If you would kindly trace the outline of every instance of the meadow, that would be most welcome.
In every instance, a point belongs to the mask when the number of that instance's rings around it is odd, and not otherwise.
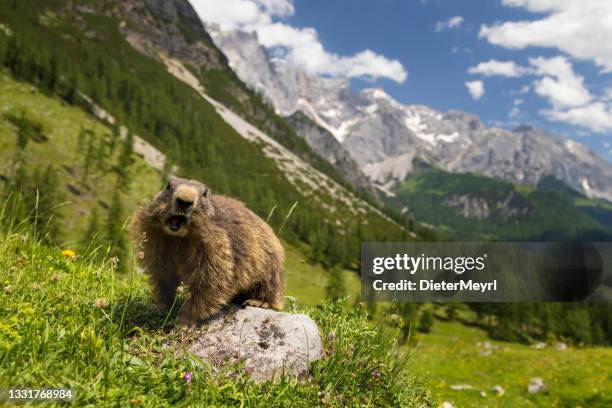
[[[529,345],[491,340],[483,330],[453,322],[438,320],[430,333],[419,336],[417,342],[408,352],[410,370],[418,374],[430,388],[438,401],[450,401],[457,407],[525,407],[529,406],[544,407],[612,407],[612,349],[600,347],[578,347],[570,346],[565,350],[559,350],[554,342],[541,350]],[[528,384],[535,378],[542,378],[545,388],[543,392],[535,394],[528,393]],[[504,389],[503,396],[494,390],[495,385]]]

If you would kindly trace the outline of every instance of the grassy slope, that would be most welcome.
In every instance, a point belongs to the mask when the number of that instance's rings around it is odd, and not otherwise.
[[[16,129],[2,114],[7,112],[24,115],[43,124],[45,134],[50,140],[41,143],[29,142],[24,152],[28,165],[32,167],[38,165],[44,168],[48,164],[52,164],[58,170],[62,184],[75,186],[81,191],[80,195],[70,194],[66,188],[68,203],[62,209],[65,221],[66,239],[69,244],[73,245],[81,238],[86,227],[92,206],[98,200],[109,205],[116,177],[110,173],[94,173],[86,182],[82,181],[84,156],[77,149],[77,141],[81,128],[92,130],[98,138],[113,131],[81,110],[70,106],[56,98],[50,98],[38,91],[31,85],[13,80],[9,75],[0,70],[0,174],[6,174],[9,170],[12,161],[16,138]],[[160,175],[139,157],[134,154],[134,161],[129,170],[133,179],[137,177],[138,182],[132,183],[130,191],[123,199],[124,208],[131,213],[142,199],[153,194],[161,184]],[[102,220],[106,218],[104,206],[100,206]]]
[[[301,252],[294,247],[286,246],[286,267],[285,271],[286,287],[286,294],[296,298],[300,304],[311,306],[322,303],[325,298],[325,287],[327,283],[329,272],[319,265],[314,265],[307,262]],[[354,272],[343,270],[342,274],[344,278],[347,293],[350,297],[351,303],[360,293],[360,283],[359,276]]]
[[[334,406],[424,406],[430,400],[427,391],[398,364],[392,337],[373,328],[360,310],[345,312],[334,305],[303,310],[316,320],[323,335],[326,358],[312,366],[309,380],[301,382],[287,380],[277,384],[252,384],[241,373],[232,378],[211,373],[206,363],[184,353],[188,340],[198,334],[191,331],[170,331],[161,329],[166,316],[151,304],[150,292],[142,277],[134,274],[124,277],[116,275],[111,264],[90,264],[86,256],[73,260],[63,257],[59,250],[42,247],[25,236],[15,234],[0,237],[0,279],[3,289],[0,299],[0,315],[5,316],[0,323],[0,385],[11,387],[71,387],[77,392],[73,406],[140,406],[155,407],[178,406],[307,407],[319,405]],[[188,385],[181,377],[182,372],[191,372],[194,380]],[[335,338],[324,335],[335,332]]]
[[[456,239],[475,239],[540,240],[566,238],[601,239],[612,234],[612,225],[609,219],[612,213],[605,205],[598,201],[588,199],[574,192],[570,195],[568,187],[564,190],[558,185],[548,187],[544,190],[539,190],[473,174],[452,174],[430,167],[422,167],[413,175],[408,177],[396,190],[397,197],[388,199],[389,204],[397,208],[407,206],[419,220],[436,225],[444,226],[452,230]],[[517,208],[529,208],[529,213],[515,216],[505,219],[495,214],[484,220],[463,217],[452,208],[441,203],[449,194],[464,195],[484,199],[489,203],[489,207],[495,207],[497,202],[502,202],[512,192],[516,196],[511,204]],[[599,210],[598,216],[592,216]]]

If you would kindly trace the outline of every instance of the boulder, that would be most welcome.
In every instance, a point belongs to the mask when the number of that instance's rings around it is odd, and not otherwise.
[[[241,309],[234,307],[227,312],[223,312],[210,319],[190,347],[190,351],[211,364],[215,371],[242,362],[245,371],[255,382],[274,381],[285,375],[296,378],[303,378],[307,373],[309,363],[320,359],[323,354],[322,342],[316,323],[309,317],[303,314],[293,314],[252,307]]]

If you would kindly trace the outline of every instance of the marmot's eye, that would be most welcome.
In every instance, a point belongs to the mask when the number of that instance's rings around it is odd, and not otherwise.
[[[170,190],[171,186],[170,182],[169,181],[166,185],[165,189],[168,190]]]
[[[208,188],[206,188],[202,191],[202,195],[205,197],[207,197],[209,192]]]

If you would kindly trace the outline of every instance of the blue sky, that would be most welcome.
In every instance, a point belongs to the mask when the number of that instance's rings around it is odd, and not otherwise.
[[[265,44],[287,48],[295,63],[318,74],[350,78],[355,89],[380,86],[401,103],[425,104],[441,111],[459,109],[479,115],[487,125],[512,129],[520,124],[531,124],[582,142],[612,161],[612,46],[612,24],[612,1],[598,0],[325,0],[191,0],[195,7],[213,14],[212,19],[244,29],[255,29]],[[468,81],[476,94],[471,96],[467,85]]]

